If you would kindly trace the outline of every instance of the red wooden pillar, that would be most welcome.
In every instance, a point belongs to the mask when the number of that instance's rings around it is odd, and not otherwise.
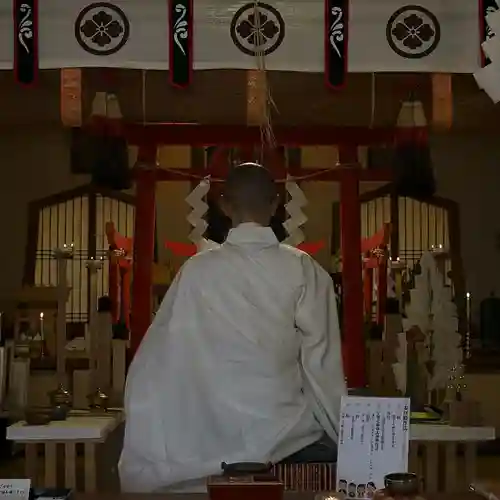
[[[152,286],[155,236],[155,215],[156,205],[155,201],[156,187],[156,167],[157,145],[139,146],[138,165],[135,172],[136,190],[136,202],[134,240],[134,273],[132,289],[133,310],[131,325],[131,353],[134,354],[148,329],[151,321],[152,311]]]
[[[341,164],[352,164],[343,168],[342,176],[340,182],[340,208],[341,230],[342,268],[343,300],[343,335],[347,359],[346,375],[350,387],[365,387],[365,351],[363,309],[363,287],[361,253],[361,211],[359,193],[359,182],[357,162],[357,146],[339,146],[339,159]]]

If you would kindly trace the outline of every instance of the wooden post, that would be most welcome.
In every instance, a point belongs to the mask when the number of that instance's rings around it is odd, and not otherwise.
[[[377,268],[377,323],[383,327],[385,323],[385,318],[387,298],[387,287],[388,283],[387,276],[388,271],[387,256],[385,255],[379,258],[379,262]]]
[[[66,368],[66,346],[67,342],[66,329],[66,304],[68,297],[69,290],[67,282],[67,262],[73,258],[73,244],[69,245],[65,244],[62,248],[56,249],[54,254],[57,264],[57,299],[58,303],[56,325],[56,365],[58,384],[67,385]]]
[[[88,350],[90,375],[91,379],[91,391],[95,391],[99,387],[99,383],[97,371],[97,364],[99,353],[99,336],[103,333],[99,331],[98,308],[98,303],[97,274],[98,270],[102,269],[103,263],[99,260],[91,259],[86,262],[86,267],[88,268],[90,280],[90,288],[89,293],[90,297],[89,312],[90,310],[89,321],[89,337],[87,346]]]
[[[366,319],[370,322],[372,317],[373,288],[373,269],[369,267],[365,267],[364,272],[364,314]]]
[[[340,202],[342,263],[343,303],[343,335],[347,356],[347,364],[346,371],[349,387],[365,387],[365,351],[363,315],[363,288],[361,254],[361,211],[359,193],[359,184],[357,161],[357,148],[352,146],[339,145],[339,159],[341,164],[352,164],[343,168],[342,175],[340,182]]]
[[[156,204],[155,200],[156,188],[156,177],[155,173],[156,167],[157,145],[140,146],[138,156],[138,166],[136,170],[136,203],[134,241],[134,267],[133,292],[134,309],[132,317],[131,334],[131,352],[135,353],[151,322],[152,310],[152,289],[155,231],[155,220]]]

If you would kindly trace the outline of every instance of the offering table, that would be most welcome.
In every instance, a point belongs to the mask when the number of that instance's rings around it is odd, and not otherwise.
[[[441,493],[459,493],[466,492],[470,483],[476,481],[477,444],[481,442],[495,439],[495,429],[490,427],[458,427],[441,424],[411,424],[410,429],[410,438],[409,471],[417,474],[422,480],[421,490],[425,495]],[[306,492],[335,490],[335,482],[336,464],[291,464],[275,466],[274,473],[284,482],[286,491]]]
[[[46,425],[28,425],[23,420],[8,427],[6,439],[25,445],[25,475],[32,480],[34,485],[46,487],[63,487],[77,490],[77,446],[83,447],[84,453],[84,478],[83,491],[90,493],[97,491],[97,473],[99,458],[106,460],[100,449],[121,423],[123,419],[122,412],[114,412],[95,414],[88,412],[71,412],[66,421],[53,421]],[[39,469],[38,450],[41,445],[44,449],[44,468],[43,481],[39,481]],[[58,469],[64,469],[63,478],[58,482]],[[107,465],[116,467],[116,460]]]
[[[412,424],[410,428],[410,444],[409,471],[417,474],[423,481],[423,492],[427,495],[442,492],[452,494],[467,491],[468,485],[477,479],[476,475],[477,443],[495,439],[495,429],[491,427],[459,427],[441,424]]]

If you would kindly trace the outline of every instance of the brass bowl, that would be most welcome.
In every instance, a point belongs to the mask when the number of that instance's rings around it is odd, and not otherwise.
[[[72,398],[71,394],[61,383],[56,390],[49,392],[50,403],[54,407],[64,406],[71,407]]]
[[[418,475],[411,473],[392,473],[384,476],[384,483],[386,491],[392,496],[410,496],[418,494],[419,484]]]
[[[51,420],[49,410],[38,408],[40,409],[32,408],[34,409],[29,409],[25,411],[25,416],[26,425],[31,426],[36,426],[45,425],[49,424]]]
[[[228,464],[224,462],[220,465],[224,475],[229,476],[253,475],[258,474],[262,474],[269,473],[272,467],[271,463],[247,462],[234,463]]]

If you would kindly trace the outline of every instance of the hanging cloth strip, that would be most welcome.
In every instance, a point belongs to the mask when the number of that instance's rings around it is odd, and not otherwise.
[[[106,225],[106,234],[109,247],[109,295],[111,302],[111,312],[113,325],[122,322],[130,331],[130,320],[131,304],[130,300],[131,290],[132,257],[133,249],[133,240],[120,234],[116,231],[113,223],[109,221]]]
[[[180,88],[185,88],[189,86],[192,80],[193,68],[193,0],[169,0],[169,46],[170,50],[169,65],[169,69],[170,83],[174,86]]]
[[[349,0],[325,0],[325,59],[325,81],[330,88],[337,89],[342,88],[346,82],[348,67],[348,34],[349,12]]]
[[[14,42],[14,72],[17,83],[24,86],[30,86],[35,84],[37,80],[39,68],[38,47],[38,0],[13,0]]]

